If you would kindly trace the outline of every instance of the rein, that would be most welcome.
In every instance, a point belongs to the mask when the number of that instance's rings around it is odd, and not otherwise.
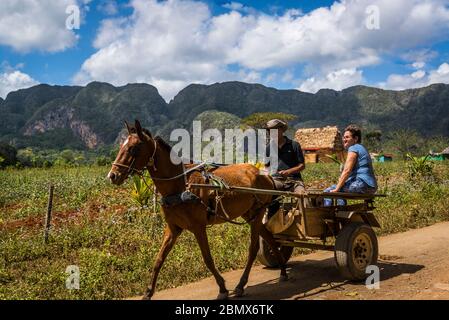
[[[149,167],[153,167],[154,171],[158,171],[157,170],[155,162],[155,157],[157,149],[157,141],[153,138],[154,144],[154,149],[153,153],[148,162],[147,166],[140,170],[134,168],[134,163],[136,159],[135,156],[129,166],[115,162],[111,165],[128,169],[127,174],[131,174],[135,173],[136,174],[143,179],[145,183],[144,174],[145,169],[149,170]],[[207,162],[203,162],[192,168],[182,173],[172,177],[167,178],[163,178],[151,177],[152,180],[169,181],[177,179],[187,175],[189,173],[205,165]]]
[[[127,169],[126,175],[136,174],[142,179],[146,186],[150,189],[150,187],[147,182],[144,175],[145,169],[149,171],[149,167],[152,167],[154,171],[158,171],[157,170],[155,162],[155,157],[157,149],[157,141],[153,138],[154,144],[154,150],[152,155],[149,160],[147,166],[140,170],[133,167],[136,159],[134,156],[129,166],[115,162],[111,165]],[[249,223],[256,218],[260,214],[253,215],[248,221],[242,222],[237,222],[232,220],[229,215],[226,211],[222,202],[223,194],[219,195],[218,191],[216,191],[215,206],[215,214],[222,219],[227,222],[237,225],[243,225]],[[184,177],[189,173],[203,166],[207,163],[205,161],[185,171],[183,169],[182,173],[172,177],[166,178],[161,178],[151,177],[152,180],[165,181],[169,181]],[[228,189],[227,184],[221,179],[214,179],[212,183],[220,185],[221,189]],[[225,216],[218,214],[219,210],[218,209],[219,204]],[[255,194],[256,202],[261,202]],[[202,204],[207,208],[209,207],[201,201]]]

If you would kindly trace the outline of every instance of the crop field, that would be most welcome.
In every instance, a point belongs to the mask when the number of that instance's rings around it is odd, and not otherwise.
[[[8,169],[0,171],[0,299],[119,299],[142,294],[149,281],[153,264],[161,243],[164,224],[163,218],[148,207],[143,208],[132,200],[130,180],[120,187],[111,185],[105,178],[110,167],[86,166],[82,167],[59,167],[44,169]],[[388,163],[375,163],[375,169],[379,184],[379,193],[386,193],[388,197],[377,200],[375,213],[382,226],[377,235],[392,233],[421,227],[449,219],[449,162],[433,162],[433,174],[429,176],[410,176],[407,162],[396,161]],[[203,263],[199,249],[192,234],[184,232],[167,259],[159,276],[158,290],[178,286],[211,275]],[[249,237],[249,227],[224,224],[207,229],[215,263],[221,272],[243,267],[246,260]],[[306,184],[310,187],[324,188],[336,182],[339,172],[336,164],[308,165],[303,175]],[[45,245],[43,234],[44,219],[47,208],[48,188],[50,184],[54,184],[53,217],[49,241]],[[80,270],[80,290],[66,290],[66,267],[76,265]]]

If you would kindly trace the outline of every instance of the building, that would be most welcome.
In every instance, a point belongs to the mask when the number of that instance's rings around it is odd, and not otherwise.
[[[441,161],[445,160],[449,160],[449,147],[448,147],[441,152],[439,153],[430,153],[429,156],[430,156],[429,159],[432,160]]]
[[[341,134],[336,126],[328,126],[323,128],[316,128],[298,129],[295,134],[295,140],[300,143],[302,149],[304,154],[306,163],[333,162],[331,157],[335,157],[337,161],[343,162],[345,161],[346,153],[343,146]]]
[[[388,162],[393,160],[393,155],[391,154],[371,154],[371,157],[374,162]]]

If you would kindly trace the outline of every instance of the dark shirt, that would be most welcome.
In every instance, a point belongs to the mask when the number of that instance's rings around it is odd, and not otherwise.
[[[276,172],[283,170],[286,170],[299,165],[299,164],[304,163],[304,156],[301,147],[299,143],[288,138],[284,136],[286,141],[282,147],[278,151],[278,167]],[[270,145],[268,145],[266,149],[267,161],[266,165],[269,166],[271,162],[270,159]],[[295,179],[302,179],[301,174],[298,172],[288,176]],[[273,176],[277,176],[274,173]]]

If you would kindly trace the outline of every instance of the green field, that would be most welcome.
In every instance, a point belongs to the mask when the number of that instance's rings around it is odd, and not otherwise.
[[[142,209],[132,201],[129,182],[119,187],[111,185],[105,178],[110,167],[87,167],[73,168],[25,169],[21,170],[9,169],[0,171],[0,299],[117,299],[142,294],[149,281],[151,269],[162,239],[163,219],[148,209]],[[433,178],[409,178],[406,162],[397,162],[374,164],[380,187],[379,192],[389,195],[377,201],[376,215],[383,228],[377,231],[379,235],[425,226],[440,221],[449,220],[449,162],[434,163]],[[158,290],[181,285],[211,275],[202,262],[200,252],[193,235],[184,232],[167,260],[159,276]],[[212,251],[218,269],[222,272],[244,266],[249,238],[249,227],[224,224],[208,229]],[[337,181],[338,171],[336,164],[308,165],[303,177],[308,186],[324,188]],[[54,217],[49,244],[43,243],[43,221],[46,211],[49,183],[56,185],[53,210]],[[81,273],[79,290],[67,290],[65,286],[66,275],[65,271],[68,265],[78,265]]]

